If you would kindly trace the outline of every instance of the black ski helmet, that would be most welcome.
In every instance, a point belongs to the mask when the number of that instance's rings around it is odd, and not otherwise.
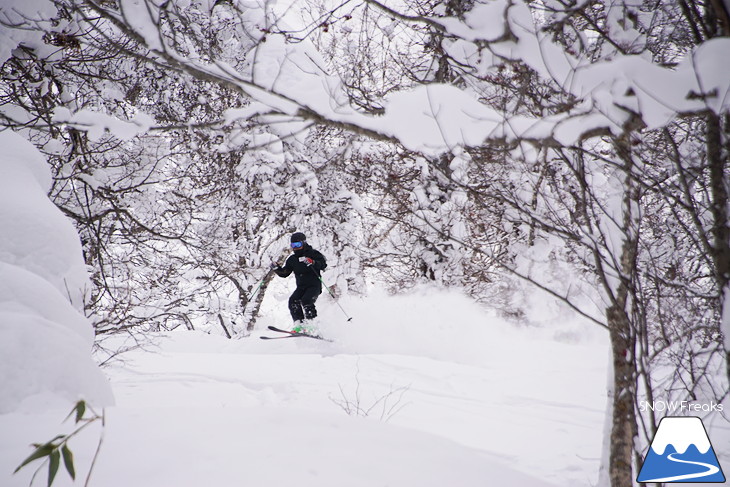
[[[291,235],[291,242],[302,242],[306,241],[306,237],[304,233],[298,232],[296,232]]]

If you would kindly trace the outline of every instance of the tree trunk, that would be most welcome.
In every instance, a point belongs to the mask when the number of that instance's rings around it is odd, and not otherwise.
[[[636,362],[635,358],[636,334],[631,322],[631,300],[636,272],[639,234],[638,227],[638,216],[635,210],[639,202],[639,191],[632,174],[634,166],[629,135],[627,134],[614,141],[617,154],[623,163],[623,190],[620,215],[614,215],[615,221],[620,223],[623,238],[620,249],[612,249],[618,260],[618,281],[612,291],[611,300],[612,304],[606,310],[607,324],[609,329],[613,368],[613,388],[611,445],[609,464],[609,476],[612,487],[629,487],[633,485],[633,477],[634,439],[638,433],[635,412],[636,386]]]
[[[613,369],[613,351],[611,350],[607,358],[609,365],[607,372],[606,389],[607,392],[606,405],[602,435],[602,441],[601,460],[599,469],[598,482],[596,487],[611,487],[611,480],[609,476],[611,448],[611,434],[613,423],[613,403],[615,395],[615,383]]]
[[[711,112],[706,116],[706,145],[712,200],[711,208],[712,220],[711,234],[712,242],[712,256],[715,269],[715,277],[720,300],[721,328],[724,335],[724,342],[726,353],[726,363],[728,380],[730,380],[730,308],[730,252],[730,226],[728,204],[729,203],[727,170],[728,154],[730,150],[727,131],[730,130],[730,116],[721,117]],[[725,147],[723,147],[723,128],[725,132]],[[723,127],[723,117],[725,121],[725,127]]]
[[[245,311],[250,317],[246,326],[247,333],[251,333],[254,329],[258,316],[260,308],[264,298],[266,289],[275,275],[273,272],[269,272],[264,278],[259,290],[250,302],[248,302]]]
[[[612,423],[610,438],[609,473],[611,487],[629,487],[633,485],[633,471],[632,467],[634,438],[636,433],[636,423],[634,403],[636,393],[635,389],[634,374],[633,350],[629,319],[624,310],[617,304],[607,309],[607,318],[609,329],[612,354],[613,378]]]
[[[265,292],[269,284],[276,275],[271,269],[264,277],[259,285],[257,282],[258,289],[254,288],[248,291],[251,294],[241,293],[242,289],[239,289],[240,296],[241,308],[247,334],[250,334],[254,329],[265,294]],[[274,260],[279,263],[289,255],[290,249],[287,247],[281,250],[279,256]]]

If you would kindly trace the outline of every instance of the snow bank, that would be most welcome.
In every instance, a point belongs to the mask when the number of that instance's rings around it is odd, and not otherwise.
[[[3,392],[0,396],[0,414],[28,407],[42,407],[61,398],[72,401],[84,398],[98,405],[111,404],[112,396],[107,380],[91,360],[90,351],[94,339],[92,326],[79,311],[83,305],[83,294],[88,285],[79,239],[72,225],[50,201],[46,195],[51,183],[50,175],[42,156],[29,142],[13,132],[0,132],[0,146],[4,148],[0,167],[0,382]]]

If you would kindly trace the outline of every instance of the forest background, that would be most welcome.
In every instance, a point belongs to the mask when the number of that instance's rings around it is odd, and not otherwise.
[[[330,260],[326,280],[335,295],[366,293],[371,282],[397,293],[426,282],[458,290],[526,325],[531,292],[545,292],[609,335],[612,355],[606,482],[631,486],[641,449],[655,433],[659,416],[638,408],[641,401],[723,402],[728,394],[730,334],[730,244],[728,163],[730,144],[730,6],[724,1],[420,1],[297,1],[11,0],[0,7],[0,124],[26,137],[45,155],[52,173],[49,198],[77,227],[91,281],[83,306],[95,329],[97,358],[104,363],[122,351],[105,346],[105,337],[176,329],[214,329],[233,337],[251,333],[268,283],[270,262],[279,260],[289,232],[305,231]]]

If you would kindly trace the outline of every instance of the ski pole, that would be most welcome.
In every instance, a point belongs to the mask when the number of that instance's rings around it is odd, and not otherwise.
[[[347,322],[351,321],[352,319],[344,309],[341,305],[336,297],[327,285],[325,284],[320,275],[318,275],[314,269],[312,269],[313,271],[330,295],[335,301],[335,302],[339,307],[345,315],[347,318]]]

